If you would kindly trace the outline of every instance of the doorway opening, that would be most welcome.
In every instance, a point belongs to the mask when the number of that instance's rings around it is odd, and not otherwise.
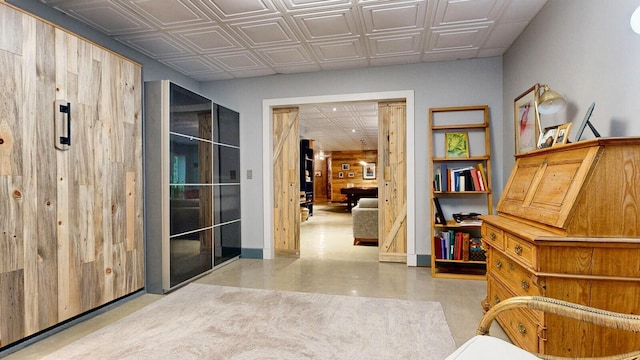
[[[347,195],[344,191],[354,191],[364,189],[372,193],[365,197],[377,197],[378,180],[375,174],[375,166],[378,162],[378,134],[379,128],[378,109],[379,105],[377,101],[348,102],[311,104],[298,104],[299,115],[300,159],[300,196],[314,201],[312,205],[301,205],[300,236],[300,258],[324,260],[345,260],[378,261],[377,235],[378,231],[378,211],[377,206],[365,209],[358,208],[351,211],[355,201],[354,194]],[[353,235],[359,235],[360,239],[356,242]],[[355,233],[353,225],[357,225]],[[367,241],[363,238],[366,234]]]
[[[406,223],[406,256],[406,263],[410,266],[415,266],[417,262],[415,249],[414,172],[413,134],[414,130],[414,93],[410,91],[400,91],[320,96],[274,99],[263,100],[263,180],[264,208],[268,210],[264,212],[264,221],[263,258],[270,259],[275,256],[274,241],[274,217],[277,209],[274,209],[274,176],[273,163],[274,159],[273,112],[274,108],[295,107],[302,104],[325,103],[334,103],[354,101],[373,101],[380,102],[402,100],[406,109],[404,129],[398,129],[406,140],[402,150],[406,156],[406,202],[404,207]],[[281,176],[288,176],[284,172]]]

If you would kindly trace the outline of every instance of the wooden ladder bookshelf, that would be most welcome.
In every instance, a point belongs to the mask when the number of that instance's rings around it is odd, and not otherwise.
[[[429,108],[430,167],[433,181],[430,187],[432,209],[431,224],[431,266],[433,278],[486,279],[486,259],[484,250],[481,246],[481,224],[477,222],[456,222],[452,217],[454,213],[466,213],[493,214],[491,177],[489,110],[487,105]],[[436,198],[442,212],[437,211]],[[440,222],[436,216],[439,212],[442,216]]]

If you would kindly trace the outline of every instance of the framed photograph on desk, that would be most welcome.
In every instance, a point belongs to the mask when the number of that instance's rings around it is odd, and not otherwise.
[[[556,134],[553,145],[554,146],[561,144],[566,144],[568,140],[569,133],[572,123],[566,123],[558,126]]]
[[[557,131],[559,126],[555,125],[557,126],[553,126],[545,128],[543,132],[541,133],[539,138],[537,147],[540,149],[552,147],[554,145]]]

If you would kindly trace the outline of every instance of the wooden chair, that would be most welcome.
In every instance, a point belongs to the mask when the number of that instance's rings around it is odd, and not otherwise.
[[[489,359],[499,360],[504,359],[532,359],[567,360],[576,358],[570,358],[539,354],[533,354],[500,339],[488,336],[490,326],[500,312],[521,307],[542,311],[602,326],[635,332],[640,332],[640,316],[612,312],[545,297],[533,296],[522,296],[507,299],[492,307],[483,317],[477,330],[477,335],[469,340],[445,360],[461,360],[472,359],[476,360]],[[640,350],[629,353],[605,357],[587,358],[601,360],[624,360],[640,359]]]

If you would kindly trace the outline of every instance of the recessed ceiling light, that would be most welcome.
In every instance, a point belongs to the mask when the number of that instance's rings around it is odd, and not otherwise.
[[[354,129],[352,129],[352,133],[355,133],[357,131]]]
[[[337,111],[337,108],[335,107],[334,106],[333,111]]]

